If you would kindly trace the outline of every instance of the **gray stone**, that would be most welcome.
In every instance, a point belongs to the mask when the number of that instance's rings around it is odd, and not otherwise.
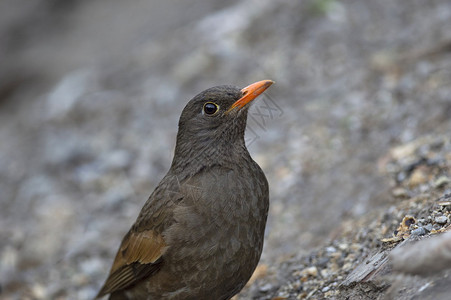
[[[445,216],[437,216],[439,217],[435,217],[435,219],[434,219],[436,223],[441,224],[442,224],[442,225],[447,223],[448,222],[448,218]]]

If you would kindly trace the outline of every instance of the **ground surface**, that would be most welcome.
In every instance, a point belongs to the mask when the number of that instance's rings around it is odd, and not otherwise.
[[[307,1],[167,1],[75,1],[6,1],[0,2],[0,297],[6,299],[90,299],[104,280],[119,241],[134,219],[145,200],[169,167],[175,140],[177,119],[187,100],[203,89],[220,84],[246,85],[265,78],[277,81],[252,109],[247,132],[248,149],[267,174],[271,191],[271,207],[264,251],[257,277],[238,299],[306,298],[371,298],[438,299],[449,291],[449,271],[435,271],[425,277],[411,276],[391,271],[390,262],[363,279],[353,273],[361,263],[380,253],[376,264],[403,240],[419,239],[442,232],[450,225],[448,198],[450,192],[451,68],[451,2],[446,0],[405,2],[400,0],[362,1],[311,0]],[[406,225],[398,230],[405,217]]]

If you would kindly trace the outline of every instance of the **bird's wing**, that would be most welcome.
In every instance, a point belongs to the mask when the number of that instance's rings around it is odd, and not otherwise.
[[[170,226],[173,221],[172,212],[172,207],[183,199],[183,195],[177,192],[178,184],[174,184],[178,179],[173,176],[165,176],[149,198],[142,209],[135,223],[123,239],[114,261],[109,275],[104,285],[98,294],[98,297],[128,288],[159,271],[163,263],[163,256],[169,246],[162,233]]]
[[[149,276],[158,271],[162,262],[161,257],[168,248],[162,236],[153,230],[149,230],[138,232],[130,230],[124,238],[118,251],[109,275],[104,285],[97,296],[98,297],[126,288],[135,284],[144,278]]]

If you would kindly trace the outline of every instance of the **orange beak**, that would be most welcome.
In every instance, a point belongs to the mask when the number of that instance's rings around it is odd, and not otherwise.
[[[270,86],[275,82],[271,80],[263,80],[254,83],[246,87],[241,90],[243,96],[234,103],[231,106],[227,111],[226,113],[228,113],[234,109],[236,108],[241,109],[261,94]]]

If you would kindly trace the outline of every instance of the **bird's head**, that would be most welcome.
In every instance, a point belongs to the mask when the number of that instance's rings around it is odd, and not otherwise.
[[[266,90],[274,82],[270,80],[264,80],[252,84],[242,89],[234,86],[225,85],[213,87],[200,93],[187,103],[180,117],[176,148],[175,159],[191,160],[193,156],[197,157],[202,156],[203,160],[210,158],[214,161],[219,156],[233,155],[233,149],[245,148],[244,139],[248,109],[253,100]]]

